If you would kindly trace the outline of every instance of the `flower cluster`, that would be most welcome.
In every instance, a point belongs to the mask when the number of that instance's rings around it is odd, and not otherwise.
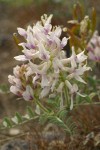
[[[91,39],[87,46],[88,53],[89,59],[96,61],[100,61],[100,36],[99,36],[97,31],[95,31],[92,38]]]
[[[87,67],[86,62],[87,57],[84,53],[84,51],[78,54],[75,53],[74,47],[72,47],[72,54],[70,58],[66,58],[66,54],[63,50],[66,45],[69,38],[63,37],[62,39],[60,38],[62,31],[61,27],[59,26],[55,26],[55,27],[51,25],[51,21],[52,15],[48,17],[45,15],[41,17],[41,21],[37,22],[33,27],[29,26],[28,25],[27,30],[21,29],[23,28],[18,28],[18,33],[22,36],[23,36],[25,40],[24,39],[25,42],[18,44],[23,47],[22,53],[24,54],[15,57],[16,60],[20,61],[25,62],[22,66],[18,66],[14,68],[14,75],[9,75],[9,81],[11,85],[10,91],[19,96],[21,96],[26,100],[31,100],[35,98],[41,99],[45,99],[46,97],[50,97],[55,98],[58,94],[60,98],[61,96],[61,105],[65,104],[64,97],[65,99],[67,98],[63,95],[65,94],[66,96],[66,88],[69,93],[70,97],[70,107],[72,110],[73,106],[73,98],[74,94],[80,94],[79,91],[78,86],[76,81],[78,81],[84,83],[86,82],[82,79],[82,76],[86,71],[90,69],[90,67]]]

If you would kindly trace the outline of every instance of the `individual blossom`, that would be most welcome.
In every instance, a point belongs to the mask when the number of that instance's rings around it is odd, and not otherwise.
[[[21,66],[16,66],[13,70],[14,75],[9,75],[8,77],[8,81],[12,84],[10,88],[10,91],[16,95],[20,97],[22,97],[26,100],[30,100],[33,99],[34,95],[33,97],[33,90],[29,84],[28,81],[29,83],[27,76],[26,78],[27,67],[28,69],[27,65],[23,65],[20,67]]]
[[[87,96],[79,93],[78,85],[77,84],[73,84],[73,86],[67,79],[65,82],[67,87],[68,87],[71,99],[70,108],[70,110],[72,110],[74,105],[74,98],[76,94],[77,94],[82,97],[83,97]]]
[[[82,79],[82,75],[87,71],[91,69],[89,66],[88,68],[85,61],[87,60],[87,57],[84,53],[84,51],[80,52],[82,53],[76,54],[74,48],[75,47],[72,47],[72,54],[70,58],[71,67],[67,68],[67,69],[69,73],[69,75],[67,77],[69,80],[74,78],[75,79],[80,82],[84,83],[86,82]]]
[[[100,60],[100,37],[98,33],[98,31],[95,31],[92,37],[87,46],[87,48],[89,59],[99,62]]]

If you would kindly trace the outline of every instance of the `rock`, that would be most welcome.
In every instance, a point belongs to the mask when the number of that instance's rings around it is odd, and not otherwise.
[[[29,147],[29,143],[27,141],[23,140],[13,140],[5,144],[1,147],[1,150],[29,150],[30,148]]]

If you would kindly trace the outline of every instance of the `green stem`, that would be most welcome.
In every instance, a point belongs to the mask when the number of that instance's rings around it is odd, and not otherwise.
[[[64,128],[69,134],[71,134],[71,130],[70,129],[67,125],[68,124],[65,124],[63,120],[56,116],[55,116],[58,122],[59,122],[58,126],[60,126]]]
[[[75,106],[81,106],[94,105],[100,105],[100,102],[92,102],[94,103],[89,103],[79,104],[75,104]]]
[[[48,111],[39,101],[36,97],[35,100],[35,101],[38,106],[45,112],[47,113]]]
[[[66,80],[62,72],[60,72],[60,74],[62,82],[64,82],[64,94],[66,103],[68,107],[70,106],[70,102],[69,98],[68,89],[65,83],[65,79]]]
[[[96,105],[100,105],[100,102],[94,102],[92,103],[88,103],[78,104],[74,104],[74,108],[73,109],[79,106],[83,106]],[[63,107],[62,110],[67,108],[67,105]],[[61,111],[61,110],[60,109],[60,111]]]
[[[64,93],[66,102],[68,107],[69,107],[69,99],[68,90],[65,84],[64,86],[64,90],[65,92]]]

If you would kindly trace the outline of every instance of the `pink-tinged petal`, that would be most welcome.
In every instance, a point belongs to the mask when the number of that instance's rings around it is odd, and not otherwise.
[[[34,50],[35,46],[35,41],[34,43],[35,39],[31,31],[27,36],[27,46],[32,46]]]
[[[13,58],[17,59],[15,60],[21,61],[25,61],[30,60],[24,55],[20,55]]]
[[[84,94],[84,95],[78,92],[77,93],[78,95],[82,97],[86,97],[87,95]]]
[[[43,88],[49,85],[49,82],[47,77],[44,73],[42,76],[41,87]]]
[[[15,78],[14,81],[16,85],[16,87],[20,88],[22,85],[21,80],[17,78]]]
[[[75,78],[76,80],[85,84],[88,84],[79,76],[75,76]]]
[[[39,52],[32,49],[28,50],[27,49],[23,50],[23,52],[24,54],[28,60],[35,59],[39,57]]]
[[[53,63],[54,71],[55,73],[59,73],[59,69],[64,70],[64,68],[63,64],[58,58],[54,58]]]
[[[46,19],[48,20],[45,20],[44,26],[45,26],[51,23],[51,20],[53,16],[52,14]]]
[[[44,45],[41,43],[38,45],[39,47],[40,59],[45,60],[43,61],[48,60],[49,60],[50,56],[50,55],[49,51],[45,49]]]
[[[56,27],[55,31],[54,32],[55,36],[60,37],[61,35],[62,30],[61,27]]]
[[[37,73],[35,77],[33,77],[33,82],[32,80],[33,85],[36,85],[37,81],[41,76],[41,75]]]
[[[35,44],[30,42],[31,43],[25,43],[25,47],[29,49],[35,49],[36,48]]]
[[[71,62],[71,59],[69,58],[65,58],[67,59],[62,59],[61,61],[63,65],[66,65]]]
[[[64,86],[64,82],[61,82],[58,87],[56,91],[59,93],[61,93]]]
[[[73,95],[71,95],[71,99],[70,110],[74,109],[73,108],[73,104],[74,106],[73,101]]]
[[[78,87],[77,84],[73,84],[73,87],[72,92],[75,93],[78,91]]]
[[[28,77],[32,75],[33,73],[31,68],[29,67],[27,67],[27,71],[24,73],[27,81]]]
[[[71,64],[72,68],[76,68],[77,66],[76,62],[77,60],[77,56],[75,52],[74,47],[72,47],[72,55],[70,59],[71,59]]]
[[[59,68],[56,62],[55,61],[54,59],[53,64],[54,72],[57,73],[59,73]]]
[[[22,85],[20,79],[15,77],[16,76],[13,76],[9,75],[8,77],[8,81],[12,84],[16,86],[18,88],[20,88]]]
[[[31,100],[34,98],[33,94],[33,90],[30,86],[26,86],[26,91],[24,91],[22,95],[23,97],[26,101]]]
[[[45,97],[49,94],[50,90],[50,87],[47,87],[43,88],[43,89],[40,94],[40,99]]]
[[[26,33],[25,29],[21,28],[17,28],[19,34],[24,37],[26,38],[27,36],[27,31]]]
[[[77,92],[78,91],[78,87],[77,84],[70,85],[72,84],[67,80],[65,81],[67,88],[68,86],[68,88],[70,92],[70,94],[73,94]]]
[[[70,82],[67,80],[65,82],[66,85],[69,89],[71,91],[72,86]]]
[[[29,64],[31,69],[33,73],[37,73],[40,74],[40,70],[39,69],[38,70],[39,66],[35,64],[30,61],[29,60]]]
[[[19,95],[20,89],[19,88],[15,86],[11,86],[10,89],[10,91],[16,95]]]
[[[12,84],[14,84],[14,81],[15,77],[11,75],[8,76],[8,81]]]
[[[54,79],[52,84],[51,87],[51,92],[53,92],[58,81],[58,78]]]
[[[83,51],[77,55],[77,62],[80,63],[84,62],[87,58],[87,57],[84,53],[84,51]]]
[[[44,26],[44,32],[46,35],[51,31],[52,27],[52,25],[50,24],[48,24]]]
[[[45,62],[41,65],[38,67],[41,69],[40,73],[42,74],[46,74],[47,72],[50,68],[51,62],[49,61],[47,62]]]
[[[69,39],[69,38],[64,37],[61,42],[61,48],[65,47],[66,46]]]
[[[36,106],[35,113],[39,115],[40,115],[40,108],[37,104]]]
[[[15,76],[15,77],[19,77],[20,73],[19,74],[20,70],[20,66],[17,65],[17,66],[13,68],[13,72]]]

